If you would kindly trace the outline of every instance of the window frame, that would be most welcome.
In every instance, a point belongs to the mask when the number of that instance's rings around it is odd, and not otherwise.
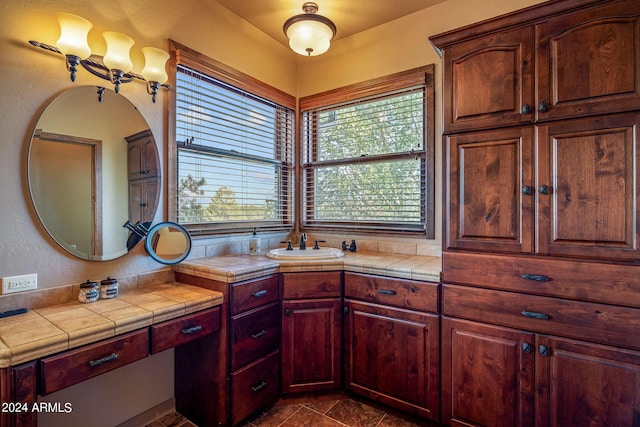
[[[170,55],[169,68],[170,84],[172,88],[176,88],[176,78],[179,65],[183,66],[204,74],[231,86],[237,88],[284,107],[292,110],[293,129],[292,138],[292,162],[289,168],[290,174],[289,181],[282,183],[285,189],[282,199],[290,206],[289,211],[291,215],[284,215],[281,219],[285,222],[279,221],[248,221],[224,223],[220,222],[188,224],[182,224],[192,235],[220,235],[240,233],[245,233],[255,227],[259,230],[266,231],[293,231],[295,215],[295,204],[294,195],[295,189],[296,139],[297,117],[295,97],[204,55],[173,40],[169,40],[169,51]],[[176,140],[176,90],[170,90],[167,124],[168,147],[167,172],[167,218],[171,221],[178,222],[178,144]]]
[[[410,228],[403,230],[399,227],[385,227],[382,223],[364,224],[359,226],[351,222],[329,222],[321,224],[307,219],[306,213],[310,207],[310,196],[305,184],[300,185],[298,193],[298,217],[303,231],[330,232],[355,232],[376,235],[400,235],[408,237],[425,237],[429,239],[435,239],[435,111],[434,64],[425,66],[343,87],[305,97],[299,100],[298,112],[300,119],[298,123],[299,147],[298,169],[300,178],[307,182],[307,174],[314,174],[314,166],[321,166],[324,162],[305,162],[302,146],[306,144],[304,118],[306,112],[378,96],[382,96],[424,84],[424,151],[419,151],[420,155],[424,155],[424,210],[425,220],[424,229],[419,231]],[[343,163],[356,165],[361,162],[355,161]],[[397,155],[386,155],[391,159]]]

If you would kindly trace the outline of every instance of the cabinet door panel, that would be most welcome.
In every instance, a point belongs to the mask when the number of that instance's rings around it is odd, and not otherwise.
[[[537,102],[547,102],[548,111],[537,111],[538,120],[605,113],[612,111],[629,111],[640,107],[640,2],[625,2],[614,5],[608,5],[550,20],[538,26],[537,47],[538,74],[537,87]]]
[[[545,336],[538,336],[536,361],[538,421],[537,425],[554,427],[613,426],[635,426],[640,424],[640,352]]]
[[[443,64],[445,77],[444,86],[444,132],[483,128],[499,125],[532,122],[533,110],[531,106],[533,102],[533,28],[529,27],[492,34],[488,36],[461,43],[444,52]],[[523,114],[522,107],[526,104],[530,106],[530,111]]]
[[[534,371],[533,334],[517,330],[491,326],[467,321],[461,321],[444,317],[442,321],[442,423],[453,426],[518,427],[533,426],[534,410],[533,393],[534,389],[533,380]]]
[[[639,183],[637,166],[640,159],[637,134],[640,123],[640,114],[629,114],[620,116],[607,116],[596,120],[584,119],[552,123],[539,127],[538,160],[538,194],[537,249],[539,253],[546,254],[621,259],[637,259],[640,255],[638,244],[640,237],[640,218],[637,214],[638,204],[636,193]],[[549,188],[545,194],[541,190],[543,185]]]
[[[432,419],[439,420],[439,316],[348,300],[344,302],[346,308],[344,337],[345,347],[345,388],[373,399],[378,400],[407,412]]]
[[[531,188],[532,184],[532,128],[526,127],[451,136],[447,138],[449,169],[448,197],[449,203],[449,218],[447,240],[447,248],[467,249],[505,252],[528,253],[533,252],[532,235],[532,215],[534,199]]]
[[[310,300],[283,301],[282,308],[283,312],[282,319],[282,387],[284,393],[313,391],[317,390],[336,389],[341,386],[341,367],[342,337],[341,333],[342,329],[341,302],[339,298]]]

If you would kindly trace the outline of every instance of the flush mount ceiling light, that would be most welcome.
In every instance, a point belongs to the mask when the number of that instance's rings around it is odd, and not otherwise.
[[[151,47],[141,49],[146,61],[141,76],[132,72],[133,64],[130,58],[130,50],[134,43],[133,39],[123,34],[109,31],[102,33],[108,47],[104,57],[93,55],[87,41],[88,34],[93,25],[84,18],[66,13],[57,14],[61,34],[55,46],[35,41],[28,41],[34,46],[66,56],[66,65],[72,82],[76,81],[77,65],[81,66],[96,76],[109,81],[113,84],[115,92],[119,93],[120,84],[137,80],[147,83],[147,91],[155,104],[157,90],[161,87],[170,88],[165,83],[168,77],[164,67],[170,55],[163,50]]]
[[[304,56],[316,56],[326,52],[330,46],[330,42],[336,34],[336,26],[331,20],[321,15],[317,15],[318,5],[313,2],[305,2],[302,7],[304,14],[297,15],[290,18],[284,23],[283,30],[289,40],[289,45],[293,51]]]

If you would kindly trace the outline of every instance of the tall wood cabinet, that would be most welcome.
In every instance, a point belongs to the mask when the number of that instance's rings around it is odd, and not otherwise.
[[[640,304],[640,194],[640,2],[630,0],[572,0],[552,1],[430,38],[443,57],[444,240],[443,245],[442,346],[442,420],[447,425],[640,426],[638,392]]]
[[[146,223],[152,221],[156,211],[160,194],[160,175],[158,166],[159,160],[154,138],[152,132],[148,129],[124,138],[128,144],[127,156],[128,166],[129,198],[129,220],[134,224],[138,222]]]

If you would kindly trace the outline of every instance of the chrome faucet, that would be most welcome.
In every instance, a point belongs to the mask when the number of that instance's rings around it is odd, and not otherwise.
[[[300,237],[300,241],[299,248],[301,250],[306,250],[306,245],[307,237],[306,233],[302,233]]]

